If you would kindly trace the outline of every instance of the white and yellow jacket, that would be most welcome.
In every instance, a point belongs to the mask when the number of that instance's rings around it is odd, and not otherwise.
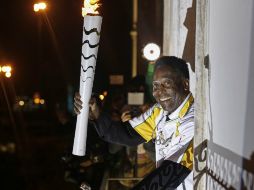
[[[194,108],[193,104],[194,100],[192,95],[190,93],[179,107],[174,112],[170,114],[163,110],[159,104],[156,104],[140,116],[132,119],[125,123],[113,122],[106,114],[102,114],[94,124],[98,133],[104,140],[125,145],[134,146],[144,142],[148,142],[152,140],[155,144],[156,154],[156,161],[157,169],[153,172],[142,182],[133,189],[148,189],[154,186],[158,186],[158,189],[175,189],[179,190],[184,189],[189,190],[193,190],[193,174],[192,170],[193,166],[193,147],[194,125]]]

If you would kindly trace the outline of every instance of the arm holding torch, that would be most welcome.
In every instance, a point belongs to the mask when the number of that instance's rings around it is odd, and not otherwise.
[[[100,105],[98,105],[98,101],[94,101],[92,98],[89,104],[90,107],[89,112],[89,119],[92,120],[93,126],[95,127],[98,134],[102,139],[108,142],[113,143],[130,146],[136,146],[146,141],[145,140],[145,139],[140,136],[132,127],[129,123],[128,121],[124,122],[118,122],[112,121],[111,117],[106,113],[102,111]],[[76,114],[80,115],[80,110],[81,110],[83,106],[82,100],[79,98],[82,97],[78,94],[80,93],[76,93],[74,99],[74,110]]]

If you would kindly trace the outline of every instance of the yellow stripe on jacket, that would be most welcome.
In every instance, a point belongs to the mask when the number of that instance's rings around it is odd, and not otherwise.
[[[160,114],[161,108],[157,107],[156,106],[153,110],[152,114],[145,120],[140,124],[133,128],[148,142],[153,138],[155,138],[156,133],[155,131],[156,125],[155,121],[157,116]]]

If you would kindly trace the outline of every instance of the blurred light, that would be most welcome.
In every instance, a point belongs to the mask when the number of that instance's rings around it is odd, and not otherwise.
[[[20,100],[19,103],[20,106],[24,106],[25,102],[22,100]]]
[[[4,144],[0,144],[0,152],[4,153],[8,153],[6,152],[10,153],[14,153],[15,151],[16,145],[14,143],[10,142],[11,143]]]
[[[105,90],[103,93],[104,96],[107,96],[108,94],[107,90],[106,92]]]
[[[150,43],[146,45],[143,50],[143,54],[146,59],[150,61],[153,61],[159,58],[160,54],[160,48],[157,44],[153,43]]]
[[[44,99],[40,99],[40,104],[43,104],[41,105],[45,104],[45,100]]]
[[[10,142],[10,143],[7,144],[7,148],[9,153],[14,153],[16,148],[16,147],[15,143]]]
[[[104,100],[105,96],[104,98],[104,95],[100,94],[102,95],[99,95],[100,100]]]
[[[8,79],[9,78],[11,77],[11,73],[10,72],[6,72],[5,75]]]
[[[35,104],[39,104],[40,102],[40,98],[34,98],[34,102]]]
[[[11,72],[12,68],[11,66],[5,66],[7,65],[3,66],[0,66],[0,72],[2,72],[6,74],[4,75],[8,78],[12,77],[11,76]]]
[[[5,71],[3,72],[11,72],[12,69],[11,66],[5,66]]]
[[[37,12],[41,10],[45,10],[47,6],[45,2],[42,2],[34,4],[34,11]]]
[[[40,11],[39,10],[38,4],[34,4],[34,11],[36,12]]]
[[[47,6],[46,3],[43,2],[39,3],[40,10],[41,9],[43,10],[46,9]]]
[[[7,147],[4,145],[0,145],[0,152],[7,152]]]
[[[7,66],[2,66],[2,71],[5,72],[7,71]]]

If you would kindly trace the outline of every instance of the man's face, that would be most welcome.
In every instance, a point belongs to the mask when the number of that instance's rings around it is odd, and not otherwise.
[[[162,66],[158,66],[154,72],[153,81],[153,95],[157,102],[161,105],[163,109],[171,113],[177,109],[181,104],[189,92],[188,80],[183,78],[173,71],[170,67],[165,65],[160,65]]]

